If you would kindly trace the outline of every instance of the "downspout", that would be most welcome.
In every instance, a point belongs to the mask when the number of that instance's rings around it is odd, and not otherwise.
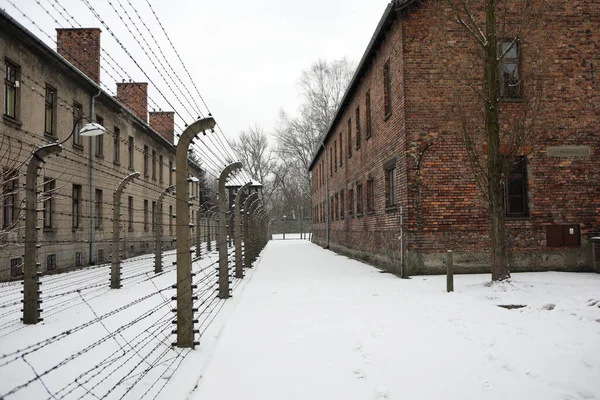
[[[325,156],[325,163],[326,167],[325,174],[325,201],[326,219],[325,223],[326,237],[326,242],[325,249],[329,249],[330,243],[330,213],[329,196],[328,181],[329,171],[328,173],[330,167],[327,158],[327,150],[322,141],[321,145],[323,148]]]
[[[89,153],[90,157],[89,177],[90,181],[90,193],[89,191],[90,204],[89,246],[89,265],[94,265],[94,251],[95,229],[95,210],[94,187],[93,175],[94,155],[94,149],[93,149],[95,137],[90,137]],[[99,88],[98,94],[91,96],[89,117],[88,119],[91,124],[94,120],[94,106],[95,100],[103,92]]]

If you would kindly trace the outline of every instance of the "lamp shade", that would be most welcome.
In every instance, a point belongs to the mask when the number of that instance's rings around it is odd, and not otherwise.
[[[97,123],[87,123],[80,131],[80,136],[87,137],[92,137],[101,135],[105,133],[106,129],[101,125]]]

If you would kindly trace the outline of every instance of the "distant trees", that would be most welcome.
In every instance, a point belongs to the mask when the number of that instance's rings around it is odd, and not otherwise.
[[[255,126],[241,133],[238,139],[233,145],[235,152],[255,179],[262,182],[266,186],[262,189],[269,207],[277,214],[287,214],[300,217],[304,209],[304,216],[309,216],[311,208],[310,203],[311,184],[308,168],[322,137],[326,133],[354,72],[355,66],[345,58],[333,61],[319,60],[301,74],[299,84],[302,101],[294,115],[281,109],[274,133],[275,145],[269,148],[268,137],[260,127]]]

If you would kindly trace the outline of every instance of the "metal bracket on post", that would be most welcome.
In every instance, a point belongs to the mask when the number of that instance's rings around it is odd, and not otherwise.
[[[120,281],[121,279],[119,245],[120,221],[120,205],[122,192],[127,184],[131,182],[134,179],[140,176],[140,172],[133,172],[123,179],[116,188],[114,194],[114,205],[113,226],[112,249],[111,276],[111,289],[119,289],[121,286]]]
[[[227,243],[227,211],[228,205],[225,185],[227,180],[232,173],[237,170],[241,170],[243,166],[241,162],[234,162],[224,168],[220,175],[218,184],[219,192],[219,235],[218,239],[219,261],[219,271],[218,275],[219,287],[219,298],[224,299],[230,297],[229,288],[228,248]]]
[[[163,220],[162,203],[164,198],[166,194],[170,193],[174,193],[175,185],[171,185],[164,189],[160,194],[157,199],[157,205],[158,215],[154,217],[156,222],[155,231],[155,268],[154,272],[158,273],[162,272],[162,234]],[[171,218],[173,216],[168,216]]]
[[[241,198],[243,194],[250,185],[252,183],[246,183],[239,189],[236,195],[235,202],[235,207],[233,219],[234,230],[235,258],[235,277],[242,279],[244,276],[243,271],[242,248],[242,225],[240,207],[241,209]]]
[[[251,240],[250,233],[250,218],[249,209],[251,202],[258,198],[258,193],[252,193],[244,200],[243,229],[243,239],[244,247],[243,256],[244,254],[243,263],[243,268],[251,268],[251,248],[250,244]]]
[[[27,166],[26,185],[25,220],[25,241],[24,265],[23,270],[24,276],[23,287],[24,285],[23,314],[23,322],[26,324],[36,324],[42,320],[39,315],[41,311],[38,305],[42,302],[39,299],[39,284],[37,267],[38,263],[37,236],[37,196],[36,192],[38,175],[38,169],[46,156],[59,154],[62,150],[62,146],[58,143],[54,143],[39,147],[34,152]]]
[[[210,117],[195,121],[182,132],[176,150],[176,221],[177,253],[176,263],[177,267],[177,279],[176,283],[177,295],[177,306],[176,310],[177,316],[177,339],[176,346],[184,348],[194,347],[193,304],[191,263],[190,242],[189,212],[188,173],[188,149],[195,136],[202,132],[214,128],[215,120]]]

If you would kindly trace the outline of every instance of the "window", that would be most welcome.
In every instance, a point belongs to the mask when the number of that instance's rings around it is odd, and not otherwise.
[[[392,112],[392,96],[391,75],[391,71],[389,59],[383,67],[384,103],[384,118],[386,119],[391,116]]]
[[[521,98],[521,83],[519,71],[520,57],[520,52],[519,43],[515,40],[509,39],[501,41],[499,48],[500,68],[499,74],[500,84],[500,96],[504,98]]]
[[[134,227],[133,222],[134,224],[133,217],[134,212],[133,205],[133,198],[134,197],[130,196],[128,198],[128,229],[129,231],[133,231],[134,229]]]
[[[340,142],[339,151],[339,166],[342,167],[343,165],[343,136],[342,132],[340,132],[339,137],[339,144]]]
[[[169,217],[168,215],[169,221],[169,231],[171,235],[173,232],[173,206],[171,205],[169,205]]]
[[[56,89],[50,86],[46,85],[45,92],[45,134],[55,137],[56,136],[55,131],[56,105]]]
[[[19,94],[18,83],[18,78],[19,69],[16,65],[6,61],[5,66],[5,71],[6,73],[4,83],[5,90],[4,91],[4,115],[14,119],[18,119],[18,98]]]
[[[94,208],[95,214],[95,229],[102,229],[103,213],[103,193],[101,189],[95,189],[95,201],[94,205],[95,209]]]
[[[95,138],[95,155],[99,157],[103,157],[104,153],[104,148],[103,141],[104,135],[97,135]],[[97,115],[96,116],[96,122],[101,125],[104,126],[104,122],[103,118]]]
[[[156,164],[157,160],[157,155],[156,150],[152,150],[152,179],[155,180],[156,180],[157,176],[156,177],[157,168]]]
[[[330,213],[329,218],[330,221],[334,219],[335,217],[335,212],[334,214],[335,206],[334,201],[334,197],[333,194],[330,198],[329,213]]]
[[[46,269],[49,271],[57,269],[56,268],[56,254],[48,254],[47,257]]]
[[[103,263],[104,261],[104,249],[98,249],[97,254],[97,262],[99,263]]]
[[[362,215],[363,211],[363,188],[362,184],[357,184],[356,189],[356,211],[357,215]]]
[[[351,121],[349,118],[347,126],[347,149],[348,157],[349,159],[352,155],[352,138],[351,125]]]
[[[173,161],[170,160],[169,163],[169,185],[172,185],[173,183],[173,174],[172,176],[173,170]]]
[[[525,216],[528,214],[527,197],[527,181],[526,158],[527,157],[523,156],[515,159],[511,166],[505,187],[505,197],[506,216]]]
[[[371,100],[370,91],[367,91],[366,95],[365,96],[365,117],[366,121],[365,138],[367,139],[371,137],[372,131],[371,107]]]
[[[149,174],[149,149],[147,145],[144,145],[144,151],[143,155],[144,159],[144,176],[148,176]]]
[[[157,204],[154,200],[152,203],[152,218],[151,216],[152,222],[151,220],[152,228],[153,233],[156,229],[155,223],[156,209],[156,204]]]
[[[343,188],[340,192],[339,198],[340,203],[339,207],[340,219],[344,219],[345,210],[344,205],[344,192]]]
[[[83,252],[76,252],[75,255],[75,266],[78,267],[82,267],[83,265]]]
[[[114,132],[113,143],[114,153],[113,162],[116,164],[120,164],[120,141],[121,139],[120,130],[118,127],[114,127]]]
[[[158,166],[159,170],[159,183],[163,183],[163,157],[161,154],[159,157],[159,162]]]
[[[373,212],[374,210],[375,197],[374,186],[374,179],[372,178],[367,180],[366,185],[366,204],[367,212]]]
[[[22,266],[22,258],[13,258],[10,260],[11,270],[11,277],[16,277],[22,275],[23,275]]]
[[[332,161],[334,166],[334,171],[337,171],[337,164],[338,164],[336,160],[338,152],[337,151],[337,141],[334,141],[334,149]]]
[[[348,210],[348,214],[349,216],[353,215],[354,209],[354,190],[352,189],[348,189],[348,195],[347,193],[348,198],[347,200]]]
[[[355,122],[356,142],[356,149],[360,148],[361,144],[361,135],[360,114],[360,109],[358,105],[355,110]]]
[[[55,180],[51,178],[44,178],[43,199],[43,228],[52,228],[53,224],[53,218],[52,220],[53,210],[53,201],[55,186]]]
[[[396,206],[396,167],[385,170],[385,187],[386,207],[392,207]]]
[[[128,149],[128,168],[132,170],[134,169],[134,138],[131,136],[129,136]]]
[[[18,172],[15,170],[4,170],[4,181],[2,198],[4,202],[3,207],[3,227],[8,228],[17,222],[17,202],[18,180]]]
[[[73,145],[81,147],[83,146],[80,134],[80,131],[82,126],[82,122],[83,110],[81,105],[77,103],[74,103],[73,106]]]
[[[143,208],[144,217],[143,215],[144,221],[144,231],[148,231],[148,207],[149,207],[147,198],[144,201],[144,210]],[[153,203],[153,207],[154,209],[154,205]]]
[[[81,214],[82,186],[74,184],[72,187],[72,228],[76,229],[80,228]]]

